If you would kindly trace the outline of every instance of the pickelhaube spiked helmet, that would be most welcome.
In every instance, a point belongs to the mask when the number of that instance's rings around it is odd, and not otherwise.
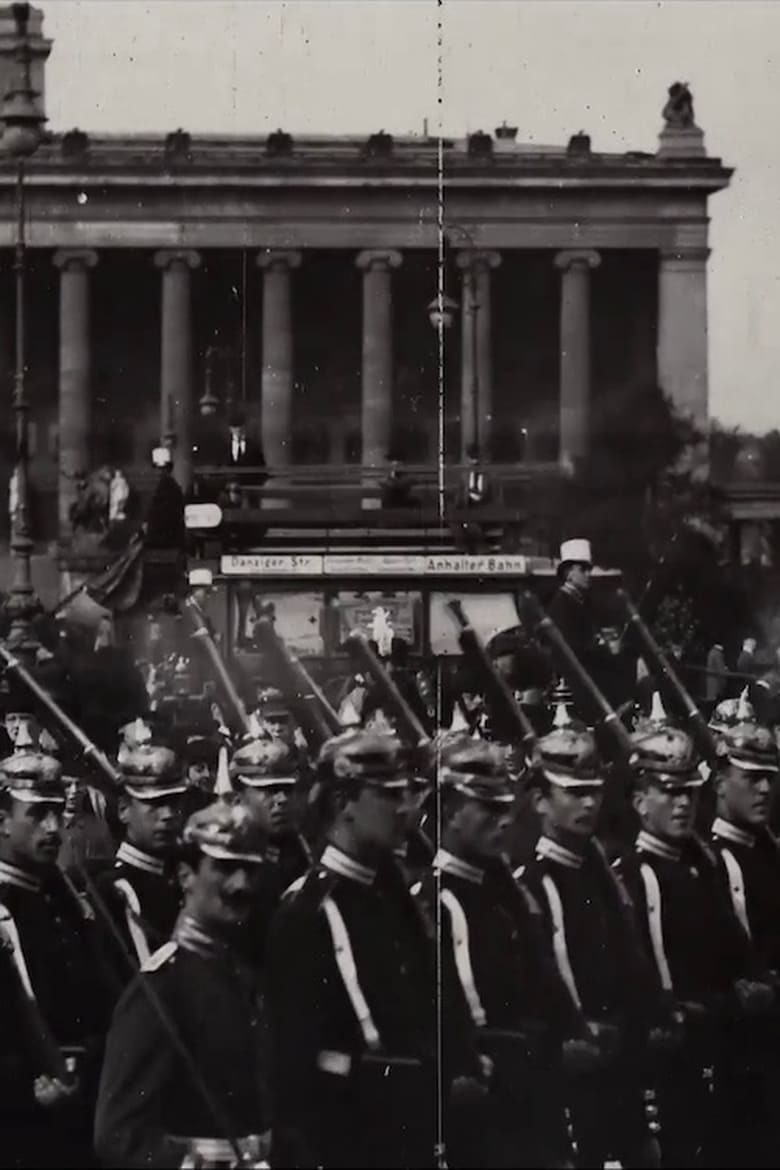
[[[572,722],[562,701],[558,706],[553,729],[537,741],[535,765],[531,770],[529,778],[533,781],[542,778],[559,787],[602,787],[601,764],[594,735],[582,725]]]
[[[220,799],[193,814],[188,820],[183,833],[184,844],[194,845],[203,854],[217,860],[241,861],[257,864],[263,863],[268,839],[268,827],[260,810],[251,808],[238,797],[228,799]]]
[[[408,763],[403,745],[397,737],[390,734],[361,729],[344,733],[324,745],[317,765],[323,765],[327,759],[329,766],[318,775],[321,780],[338,784],[349,782],[361,783],[376,787],[393,788],[405,787],[409,781]]]
[[[664,709],[660,694],[656,691],[653,696],[651,714],[639,719],[631,736],[633,751],[631,765],[636,776],[660,786],[687,787],[699,787],[707,781],[699,770],[700,761],[695,743],[689,734],[671,723]]]
[[[58,759],[42,751],[34,745],[27,747],[21,747],[0,762],[0,786],[16,799],[32,803],[48,802],[64,805],[66,794],[62,776],[62,767]]]
[[[166,743],[159,742],[160,736],[155,736],[150,726],[139,719],[122,729],[123,739],[117,754],[117,761],[123,786],[127,794],[138,800],[152,801],[183,794],[188,790],[176,752]]]
[[[440,769],[440,778],[443,788],[453,790],[484,803],[498,805],[508,805],[514,802],[515,792],[510,781],[506,751],[497,745],[465,734],[446,746],[441,754]]]
[[[257,788],[286,785],[291,787],[297,783],[296,767],[292,752],[287,745],[268,739],[250,739],[237,748],[230,764],[230,777],[247,786]]]
[[[718,703],[710,716],[709,727],[715,734],[720,734],[739,723],[755,721],[755,711],[748,698],[748,689],[747,686],[739,696],[726,699]]]
[[[745,771],[778,773],[780,763],[777,743],[773,734],[768,728],[754,721],[742,721],[725,730],[720,736],[720,749],[723,754],[723,760]]]

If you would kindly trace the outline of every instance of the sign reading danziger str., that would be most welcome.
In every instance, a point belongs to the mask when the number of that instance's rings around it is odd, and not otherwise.
[[[475,555],[441,554],[427,555],[377,554],[325,554],[240,554],[221,557],[221,573],[227,576],[341,576],[352,577],[375,576],[400,577],[483,576],[487,577],[521,575],[528,573],[528,558],[515,554]]]

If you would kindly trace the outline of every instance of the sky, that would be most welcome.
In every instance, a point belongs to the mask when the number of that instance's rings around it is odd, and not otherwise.
[[[450,135],[497,127],[504,120],[519,127],[518,140],[563,145],[579,129],[591,134],[594,150],[655,150],[667,88],[675,79],[689,82],[708,151],[737,169],[730,188],[710,200],[712,256],[709,263],[710,413],[722,423],[760,432],[780,425],[780,397],[775,382],[780,363],[780,107],[780,0],[451,0],[50,0],[42,2],[46,34],[55,40],[46,79],[48,124],[56,131],[77,127],[94,132],[167,132],[180,126],[192,133],[265,133],[280,127],[294,133],[422,132],[424,121]]]

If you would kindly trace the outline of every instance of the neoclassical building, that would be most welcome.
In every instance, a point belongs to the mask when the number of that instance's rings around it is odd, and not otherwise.
[[[608,396],[621,396],[630,416],[632,391],[653,380],[701,424],[707,421],[707,280],[709,197],[728,185],[732,171],[708,154],[691,112],[666,109],[656,152],[597,153],[582,133],[558,148],[529,145],[508,125],[460,139],[374,135],[365,140],[341,136],[202,137],[182,131],[154,136],[93,136],[79,130],[51,135],[28,164],[26,181],[28,381],[38,540],[65,541],[77,474],[106,462],[142,487],[149,477],[149,450],[163,435],[175,444],[177,474],[185,484],[191,476],[196,415],[204,394],[238,403],[259,435],[268,467],[318,464],[380,466],[395,454],[414,464],[435,464],[443,435],[446,457],[457,463],[476,440],[481,456],[505,464],[568,463],[588,454],[593,413]],[[5,483],[12,469],[11,391],[14,326],[13,248],[16,234],[13,168],[0,162],[0,369],[5,410],[0,459]],[[458,304],[441,345],[428,308],[441,292]],[[50,46],[41,39],[36,60],[41,67]]]

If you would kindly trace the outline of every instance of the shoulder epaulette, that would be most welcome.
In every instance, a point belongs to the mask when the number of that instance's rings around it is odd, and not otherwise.
[[[156,971],[169,961],[173,959],[178,950],[178,944],[172,940],[163,945],[150,955],[146,961],[141,966],[140,970],[145,973],[148,973]]]
[[[316,865],[303,878],[300,886],[295,895],[296,902],[307,903],[316,906],[320,906],[325,898],[329,895],[338,884],[339,876],[324,866]]]

